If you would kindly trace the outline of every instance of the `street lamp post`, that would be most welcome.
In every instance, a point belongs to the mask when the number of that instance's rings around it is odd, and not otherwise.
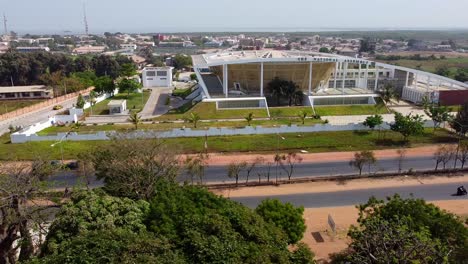
[[[275,159],[276,165],[276,184],[278,181],[278,174],[279,158],[279,147],[280,137],[283,140],[285,140],[285,138],[279,134],[279,130],[278,128],[277,135],[277,146]]]
[[[70,132],[67,132],[59,141],[55,143],[50,145],[51,147],[55,147],[56,145],[60,144],[61,158],[61,162],[63,166],[64,163],[63,146],[63,144],[61,144],[65,138],[67,138],[69,136]]]

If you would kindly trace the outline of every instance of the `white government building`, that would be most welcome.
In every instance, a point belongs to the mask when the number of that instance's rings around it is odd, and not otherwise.
[[[374,104],[379,91],[387,84],[391,84],[402,99],[415,103],[419,103],[425,95],[435,101],[448,105],[460,104],[468,99],[468,84],[430,73],[398,66],[375,62],[369,60],[324,53],[296,51],[263,50],[261,51],[228,51],[217,53],[197,55],[192,56],[194,69],[201,87],[204,101],[216,102],[218,108],[244,108],[267,107],[273,97],[272,93],[268,88],[268,83],[276,77],[289,81],[293,81],[304,94],[304,105],[313,106],[318,105],[359,104]]]

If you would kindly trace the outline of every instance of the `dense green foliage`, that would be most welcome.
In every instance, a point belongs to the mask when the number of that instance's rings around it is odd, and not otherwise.
[[[195,186],[183,186],[165,181],[157,182],[155,194],[149,203],[144,201],[133,201],[126,198],[111,197],[98,191],[91,191],[79,193],[61,210],[53,224],[42,255],[31,263],[211,263],[313,263],[313,254],[304,244],[299,244],[294,252],[288,249],[287,237],[283,231],[272,223],[266,222],[260,215],[236,202],[215,195],[202,188]]]
[[[114,57],[103,55],[91,57],[85,56],[79,56],[75,58],[71,56],[57,53],[37,52],[27,53],[7,52],[0,55],[0,86],[4,86],[15,85],[22,85],[45,84],[42,77],[47,74],[60,73],[60,75],[70,77],[71,73],[79,72],[94,71],[98,77],[103,76],[109,76],[115,79],[120,73],[121,65],[131,63],[131,60],[123,56]]]
[[[43,257],[34,259],[27,263],[34,264],[39,263],[50,264],[79,263],[155,263],[162,263],[173,264],[186,263],[180,253],[172,249],[170,243],[166,240],[156,238],[151,234],[144,232],[138,234],[127,230],[117,229],[106,230],[105,229],[94,231],[79,234],[79,235],[61,243],[58,252],[51,254],[47,254]]]
[[[394,123],[390,125],[391,130],[397,132],[399,132],[403,137],[406,142],[408,138],[410,136],[421,134],[424,130],[423,121],[421,116],[417,115],[413,115],[409,114],[405,116],[400,113],[396,112],[398,113],[395,113],[395,121]]]
[[[144,201],[135,201],[125,198],[120,198],[109,196],[101,191],[95,191],[93,192],[84,192],[75,194],[69,203],[62,208],[60,212],[56,217],[51,227],[47,237],[47,243],[44,249],[45,253],[57,253],[64,249],[62,243],[67,241],[78,235],[93,231],[101,231],[119,229],[128,230],[135,233],[139,233],[146,230],[143,220],[149,209],[149,204]]]
[[[254,211],[261,216],[265,221],[270,222],[281,228],[288,235],[288,239],[290,244],[294,244],[301,240],[306,229],[305,222],[303,218],[304,207],[296,207],[289,203],[283,203],[276,199],[267,199],[262,201]]]
[[[359,227],[350,228],[349,236],[353,239],[348,252],[343,254],[351,257],[351,263],[364,263],[372,258],[377,257],[372,263],[388,263],[387,260],[394,264],[398,260],[404,260],[408,263],[458,263],[462,263],[468,256],[468,230],[458,217],[420,199],[404,199],[396,195],[384,201],[372,198],[365,204],[359,206]]]
[[[120,94],[125,92],[128,94],[136,92],[140,87],[141,89],[141,84],[140,84],[136,81],[132,79],[128,79],[124,78],[118,84]]]

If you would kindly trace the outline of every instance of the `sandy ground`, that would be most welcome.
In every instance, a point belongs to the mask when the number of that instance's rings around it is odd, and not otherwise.
[[[226,165],[234,161],[237,162],[243,162],[241,161],[251,162],[255,160],[256,158],[261,157],[268,161],[268,160],[273,161],[274,159],[274,154],[227,154],[229,155],[215,153],[214,154],[210,154],[208,162],[209,165]],[[299,154],[303,158],[303,162],[322,162],[342,160],[351,160],[353,157],[355,152],[328,152],[324,153],[313,153]],[[438,149],[439,145],[433,145],[429,146],[412,148],[408,148],[406,152],[406,156],[432,156],[437,149]],[[397,149],[389,149],[385,150],[377,150],[373,152],[377,158],[394,158],[398,157]]]
[[[346,236],[348,228],[352,225],[357,225],[356,220],[358,216],[358,212],[356,208],[352,206],[346,206],[344,207],[314,208],[309,208],[305,209],[304,216],[307,226],[306,232],[302,241],[309,245],[312,250],[315,254],[317,260],[328,260],[330,253],[334,253],[339,252],[347,248],[349,241]],[[443,209],[453,213],[464,217],[468,216],[468,200],[459,200],[455,201],[440,201],[430,202]],[[336,225],[337,231],[336,235],[333,235],[328,224],[328,217],[329,213],[332,217]],[[312,236],[312,232],[319,232],[324,240],[322,243],[318,243]]]
[[[461,176],[453,176],[449,177],[441,176],[408,177],[402,176],[389,178],[365,179],[359,179],[344,181],[324,181],[295,184],[286,184],[278,186],[270,186],[248,187],[224,190],[213,190],[214,193],[227,197],[265,196],[272,195],[280,195],[306,193],[315,193],[328,192],[345,191],[363,189],[386,188],[391,187],[408,186],[426,184],[436,184],[468,181],[468,174]]]
[[[333,192],[338,191],[377,188],[382,188],[427,184],[436,184],[465,181],[468,180],[468,174],[461,176],[445,177],[443,176],[418,178],[414,177],[398,177],[378,179],[360,179],[345,181],[331,181],[315,182],[274,186],[250,187],[227,190],[214,190],[215,193],[228,197],[263,196],[302,193]],[[311,208],[305,208],[304,217],[307,227],[303,240],[314,251],[317,260],[328,261],[330,254],[339,252],[347,248],[349,241],[347,237],[347,231],[351,225],[357,225],[356,221],[358,216],[358,212],[355,206],[345,206],[341,207]],[[453,201],[438,201],[430,202],[445,210],[464,217],[468,217],[468,200],[457,200]],[[336,234],[332,234],[328,222],[328,215],[331,215],[336,225],[337,230]],[[314,239],[313,233],[322,237],[324,241],[319,243]]]

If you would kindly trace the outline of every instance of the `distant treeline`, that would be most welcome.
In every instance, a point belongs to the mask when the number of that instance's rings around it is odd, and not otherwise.
[[[0,86],[12,86],[49,84],[50,76],[59,76],[65,78],[70,77],[76,73],[85,72],[93,72],[97,77],[104,76],[108,76],[113,79],[119,75],[122,65],[132,63],[132,61],[124,56],[120,56],[114,57],[102,55],[90,56],[73,56],[62,54],[57,54],[45,52],[22,53],[12,52],[8,52],[0,56]]]
[[[420,54],[417,54],[409,56],[391,55],[378,55],[376,56],[376,60],[385,61],[391,61],[406,60],[425,61],[442,59],[446,59],[446,57],[442,55],[443,56],[438,57],[434,55],[426,56],[421,56]]]

